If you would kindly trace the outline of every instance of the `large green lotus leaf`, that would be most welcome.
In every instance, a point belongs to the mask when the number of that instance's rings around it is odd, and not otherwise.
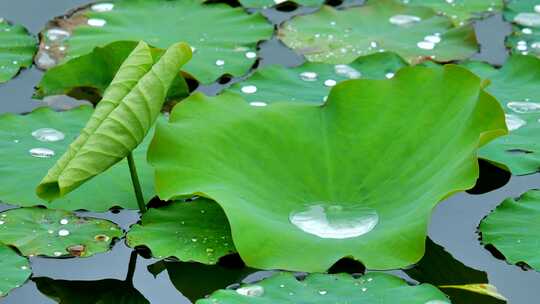
[[[379,0],[371,2],[363,6],[340,10],[327,6],[313,14],[296,17],[280,26],[279,36],[284,43],[313,62],[323,62],[337,64],[348,64],[359,56],[379,52],[383,50],[392,51],[397,53],[411,63],[415,63],[430,59],[440,62],[444,62],[467,58],[477,52],[477,43],[472,25],[468,25],[458,28],[453,28],[452,21],[448,17],[440,16],[433,10],[427,7],[405,5],[393,0]]]
[[[218,303],[227,304],[247,303],[251,304],[302,303],[313,303],[328,304],[333,303],[382,304],[407,303],[446,304],[451,303],[442,292],[432,285],[426,284],[415,286],[410,286],[403,279],[383,273],[369,273],[359,278],[355,278],[347,274],[330,275],[326,274],[311,274],[301,281],[295,278],[293,274],[282,272],[254,284],[241,287],[235,290],[220,290],[211,295],[208,299],[201,299],[195,303],[200,304]]]
[[[449,16],[456,25],[461,25],[473,19],[479,18],[488,13],[502,12],[503,7],[503,0],[409,0],[407,1],[401,1],[413,5],[426,6],[432,8],[439,14]]]
[[[504,65],[501,69],[496,69],[487,64],[476,62],[470,62],[464,65],[484,79],[488,79],[492,83],[485,89],[500,101],[506,113],[507,124],[510,131],[509,135],[499,138],[480,150],[480,156],[494,162],[506,165],[513,174],[520,175],[533,173],[540,170],[540,131],[540,59],[531,56],[513,55]]]
[[[0,271],[3,275],[0,279],[0,299],[8,294],[13,289],[20,287],[31,275],[30,265],[27,259],[19,255],[11,248],[1,243],[0,244]]]
[[[172,283],[182,294],[193,302],[209,295],[216,290],[225,288],[233,284],[240,282],[249,275],[257,271],[256,269],[249,268],[242,265],[225,266],[221,265],[207,265],[198,263],[194,263],[161,261],[148,267],[155,276],[165,270],[166,270]]]
[[[44,277],[40,277],[31,279],[36,285],[39,291],[60,304],[148,304],[150,303],[139,291],[135,289],[132,283],[118,280],[108,279],[96,281],[78,281],[56,280]]]
[[[465,69],[452,65],[441,68],[409,67],[401,69],[391,80],[351,80],[340,83],[331,92],[325,104],[281,102],[264,107],[250,106],[242,97],[231,93],[212,98],[199,94],[192,95],[174,108],[168,124],[159,124],[149,151],[149,162],[156,168],[156,189],[162,199],[199,195],[213,199],[222,206],[230,223],[235,246],[247,265],[258,268],[310,271],[324,271],[344,256],[353,257],[373,269],[399,268],[412,264],[423,256],[426,229],[432,208],[441,200],[454,192],[472,187],[478,175],[477,148],[493,138],[506,133],[503,112],[495,99],[481,89],[480,79]]]
[[[179,73],[181,68],[191,57],[191,51],[188,45],[181,43],[175,44],[168,48],[158,61],[154,62],[151,49],[146,43],[140,42],[123,63],[81,133],[64,154],[48,172],[36,189],[36,193],[42,198],[50,200],[63,196],[75,189],[86,181],[98,175],[125,158],[133,150],[141,143],[159,115],[171,85]]]
[[[121,65],[136,46],[138,42],[128,41],[117,41],[102,47],[96,47],[91,53],[74,58],[52,68],[46,71],[43,77],[37,87],[34,97],[39,99],[53,95],[68,95],[78,99],[86,99],[97,103],[101,98],[106,89],[110,84]],[[177,99],[185,97],[190,93],[184,78],[179,75],[172,86],[167,97],[169,99]],[[152,48],[153,56],[156,61],[163,54],[164,50]]]
[[[150,249],[154,257],[159,258],[175,257],[182,261],[193,261],[208,264],[215,264],[220,257],[235,252],[228,221],[220,206],[211,200],[201,198],[190,202],[175,202],[168,206],[160,208],[153,208],[143,215],[141,224],[134,225],[127,235],[127,244],[131,247],[144,245]]]
[[[37,49],[37,42],[35,38],[29,35],[28,31],[22,26],[9,24],[5,19],[0,18],[0,83],[6,82],[16,75],[20,69],[32,65],[33,57]]]
[[[533,0],[510,0],[505,7],[504,16],[506,20],[513,23],[513,32],[507,39],[507,45],[511,48],[513,53],[524,54],[533,54],[540,57],[540,2]]]
[[[258,42],[270,38],[274,29],[261,14],[248,14],[241,8],[233,8],[226,4],[203,4],[201,0],[170,1],[166,0],[120,0],[114,2],[112,6],[92,6],[87,10],[80,11],[67,20],[57,20],[65,34],[59,39],[55,31],[59,29],[54,27],[45,32],[40,52],[46,56],[72,58],[91,52],[94,47],[103,46],[115,41],[124,40],[138,41],[143,40],[156,47],[165,48],[178,41],[186,41],[194,48],[193,60],[185,66],[185,70],[203,83],[211,83],[224,74],[240,76],[246,73],[256,61],[256,47]],[[49,42],[45,39],[51,35],[55,40]],[[61,48],[65,52],[57,52]],[[52,30],[52,35],[47,34]],[[49,50],[44,49],[49,45]]]
[[[94,110],[89,106],[82,106],[78,108],[63,112],[56,112],[47,108],[40,108],[26,115],[5,114],[0,116],[0,150],[3,156],[0,160],[0,201],[21,206],[46,205],[51,208],[71,210],[78,210],[105,211],[115,206],[131,209],[137,209],[137,204],[130,177],[127,161],[122,161],[83,185],[66,196],[49,203],[39,198],[32,189],[39,183],[41,179],[67,149],[71,141],[77,137]],[[155,195],[153,169],[146,163],[146,151],[152,134],[149,134],[140,146],[133,152],[146,201]]]
[[[319,6],[323,4],[325,0],[295,0],[291,1],[283,0],[239,0],[241,4],[245,7],[252,8],[267,8],[283,3],[287,2],[291,2],[304,6]]]
[[[264,67],[258,70],[246,80],[235,84],[228,90],[242,94],[248,102],[263,103],[271,103],[277,101],[292,101],[303,102],[308,101],[312,102],[323,103],[331,89],[336,83],[345,80],[359,78],[380,79],[391,78],[399,68],[408,65],[402,58],[393,53],[384,52],[360,57],[348,65],[336,65],[321,63],[312,63],[308,62],[298,67],[292,68],[287,68],[280,65],[275,65]],[[256,88],[254,93],[252,87]]]
[[[412,268],[403,270],[413,279],[421,283],[428,283],[437,286],[449,296],[453,304],[468,304],[472,303],[493,304],[501,304],[506,303],[504,297],[498,293],[496,288],[488,283],[488,278],[486,273],[469,267],[457,260],[442,247],[436,244],[429,238],[427,238],[426,247],[426,253],[419,262]]]
[[[108,251],[113,240],[122,236],[123,232],[117,225],[106,220],[82,217],[68,211],[39,208],[17,208],[0,213],[0,242],[15,247],[25,256],[34,256],[39,255],[52,257],[69,256],[88,257],[95,254]]]
[[[492,245],[505,256],[506,260],[511,263],[525,263],[538,271],[540,271],[540,239],[536,226],[540,221],[540,190],[530,190],[517,199],[509,198],[505,200],[488,216],[481,221],[479,229],[482,235],[482,243],[485,245]]]

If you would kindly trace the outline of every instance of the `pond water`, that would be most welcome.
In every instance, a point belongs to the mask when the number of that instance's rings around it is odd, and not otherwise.
[[[268,271],[256,272],[238,267],[238,261],[234,257],[224,261],[225,268],[181,263],[154,264],[159,261],[138,256],[120,240],[110,252],[85,259],[49,259],[37,257],[31,258],[34,278],[45,277],[53,279],[70,281],[72,289],[95,286],[92,292],[108,292],[107,288],[119,288],[110,282],[96,282],[105,279],[123,280],[132,277],[134,288],[152,303],[191,303],[188,297],[202,296],[210,290],[224,287],[235,282],[256,280],[268,275]],[[458,260],[470,267],[487,272],[489,280],[513,304],[529,304],[540,298],[540,273],[530,270],[524,270],[497,258],[480,244],[476,228],[481,220],[505,198],[518,196],[529,189],[540,188],[540,174],[519,177],[514,176],[505,184],[508,178],[503,172],[484,164],[481,173],[481,178],[474,192],[484,192],[496,185],[500,188],[481,194],[460,193],[439,204],[434,211],[429,229],[429,236],[436,243],[442,246]],[[54,16],[61,15],[71,8],[88,3],[84,0],[19,0],[15,1],[0,1],[1,15],[13,22],[24,25],[35,34]],[[44,103],[31,98],[33,88],[41,78],[42,72],[35,68],[25,70],[14,79],[0,86],[0,112],[26,113]],[[481,51],[476,58],[498,65],[505,61],[507,54],[504,44],[504,38],[510,32],[509,25],[503,22],[501,16],[497,15],[476,23],[476,31],[482,46]],[[276,39],[261,44],[261,65],[276,64],[294,66],[302,63],[303,59],[283,46]],[[34,281],[30,281],[0,301],[4,304],[55,303],[40,292]],[[119,224],[125,229],[140,219],[135,211],[123,211],[100,214],[83,212],[87,215],[109,219]],[[296,14],[314,9],[298,9],[292,12],[279,12],[271,9],[264,12],[273,22],[278,23]],[[62,109],[77,103],[67,97],[54,97],[46,100],[46,104]],[[213,95],[224,86],[216,84],[198,89]],[[150,269],[168,268],[155,276],[147,269],[151,265]],[[77,296],[86,297],[84,293],[74,292],[72,303],[78,303]],[[0,203],[0,212],[11,207]],[[392,273],[408,278],[401,270]],[[357,269],[357,265],[347,266],[351,272]],[[443,267],[439,272],[443,273],[453,271]],[[175,279],[172,284],[170,273],[174,273]],[[121,288],[131,288],[127,283]]]

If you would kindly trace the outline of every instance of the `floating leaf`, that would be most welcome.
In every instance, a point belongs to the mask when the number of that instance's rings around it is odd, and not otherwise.
[[[480,156],[494,162],[508,166],[513,174],[520,175],[534,173],[540,170],[540,131],[540,59],[530,56],[515,55],[510,58],[501,69],[496,69],[487,64],[476,62],[470,62],[465,65],[483,79],[487,79],[492,83],[485,89],[498,99],[506,112],[506,119],[510,134],[494,141],[480,150]]]
[[[507,261],[514,264],[521,263],[525,263],[540,272],[540,255],[537,254],[540,250],[540,237],[537,230],[533,226],[540,221],[540,190],[530,190],[522,195],[519,199],[515,199],[509,198],[505,200],[488,216],[480,223],[480,231],[482,235],[482,243],[485,245],[492,245],[505,256]]]
[[[89,53],[95,46],[104,46],[114,41],[127,40],[139,41],[143,40],[156,47],[165,48],[178,41],[186,41],[194,48],[193,60],[185,66],[185,70],[203,83],[211,83],[224,74],[240,76],[246,73],[253,65],[257,57],[256,50],[257,43],[272,36],[273,28],[261,14],[248,14],[241,8],[233,8],[225,4],[204,4],[199,0],[168,1],[164,0],[118,0],[110,10],[104,11],[91,6],[89,10],[82,10],[66,20],[55,20],[62,25],[60,29],[68,34],[60,44],[56,43],[45,52],[44,48],[48,45],[47,39],[42,44],[41,53],[57,53],[58,48],[68,48],[59,55],[73,58]],[[51,30],[56,32],[59,28],[53,27],[44,33],[45,39]],[[73,28],[74,23],[78,24]]]
[[[403,280],[397,277],[382,273],[369,273],[359,278],[354,278],[346,274],[333,275],[323,274],[311,274],[301,281],[295,278],[293,274],[282,272],[254,284],[241,287],[235,290],[220,290],[211,295],[208,299],[201,299],[195,303],[204,304],[219,303],[226,304],[247,303],[251,304],[266,303],[318,303],[322,304],[339,303],[348,303],[353,301],[358,304],[376,303],[381,304],[407,303],[446,304],[451,304],[445,295],[434,286],[427,284],[415,286],[410,286]]]
[[[90,53],[67,61],[46,71],[36,90],[34,97],[39,99],[53,95],[68,95],[78,99],[86,99],[94,102],[98,102],[116,74],[121,65],[136,46],[137,42],[127,41],[117,41],[102,47],[97,47]],[[184,79],[179,75],[169,91],[168,99],[176,99],[185,97],[189,93],[187,85]],[[164,50],[151,48],[153,56],[156,60],[163,54]]]
[[[27,115],[4,114],[0,116],[0,150],[2,154],[0,161],[0,201],[21,206],[46,205],[54,209],[104,211],[114,206],[137,210],[137,204],[133,191],[127,161],[122,161],[86,183],[66,196],[49,203],[39,198],[32,189],[39,183],[41,179],[67,149],[71,141],[77,137],[94,110],[88,106],[83,106],[78,108],[63,112],[56,112],[47,108],[40,108]],[[146,149],[153,134],[149,134],[140,146],[133,152],[146,201],[155,195],[153,169],[146,163]]]
[[[155,64],[151,51],[146,43],[140,42],[122,65],[110,85],[105,92],[103,97],[78,138],[73,142],[65,153],[49,171],[38,186],[36,191],[39,197],[50,200],[64,195],[75,189],[86,181],[106,170],[124,158],[141,143],[157,118],[164,102],[170,86],[182,67],[191,58],[191,51],[185,43],[179,43],[171,46]]]
[[[399,55],[384,52],[360,57],[348,65],[335,65],[320,63],[306,63],[296,68],[286,68],[280,65],[267,66],[257,70],[254,74],[244,81],[235,84],[228,90],[243,94],[248,102],[261,103],[271,103],[277,101],[293,101],[302,102],[307,101],[323,103],[331,89],[338,82],[345,80],[359,78],[380,79],[391,78],[399,68],[407,65]],[[253,86],[257,90],[253,93],[248,90]]]
[[[14,250],[0,242],[0,269],[2,276],[0,279],[0,299],[8,294],[12,289],[20,287],[31,275],[30,265],[27,259],[18,255]],[[3,221],[0,217],[0,222]]]
[[[25,256],[33,256],[40,255],[52,257],[69,256],[89,257],[95,254],[108,251],[113,240],[123,235],[122,230],[115,224],[106,220],[80,217],[69,211],[38,208],[21,208],[10,210],[0,213],[0,242],[15,247]]]
[[[360,55],[372,54],[384,50],[395,52],[411,63],[417,63],[431,58],[436,61],[443,62],[467,58],[477,52],[477,43],[472,25],[468,25],[458,28],[453,28],[450,18],[438,15],[431,8],[405,5],[391,0],[377,0],[360,7],[354,7],[343,10],[338,10],[329,6],[325,6],[319,11],[310,15],[298,16],[283,24],[278,35],[285,44],[306,57],[308,61],[341,64],[348,64],[354,60]]]
[[[540,3],[535,0],[510,0],[505,7],[504,16],[506,20],[513,23],[513,33],[507,39],[507,45],[512,48],[512,53],[523,54],[533,54],[540,57]]]
[[[506,132],[503,113],[496,100],[481,89],[480,79],[464,69],[449,64],[443,68],[410,67],[401,69],[392,80],[351,80],[340,83],[331,92],[325,106],[309,103],[275,103],[266,107],[250,106],[243,98],[231,93],[212,98],[199,94],[192,95],[174,108],[168,124],[159,124],[149,152],[149,160],[156,170],[156,185],[159,196],[164,200],[194,195],[208,197],[219,203],[224,210],[230,223],[235,246],[247,265],[258,268],[310,271],[324,271],[342,257],[353,257],[372,269],[386,269],[403,267],[415,263],[423,254],[427,225],[431,211],[439,201],[457,191],[472,188],[478,175],[477,147]]]
[[[191,202],[175,202],[168,206],[156,209],[151,209],[142,216],[142,224],[133,226],[127,236],[127,244],[131,247],[145,245],[152,251],[152,255],[157,258],[175,257],[182,261],[193,261],[208,264],[215,264],[219,258],[235,251],[227,219],[220,206],[208,199],[201,198]]]
[[[35,38],[29,35],[28,31],[23,26],[10,24],[4,19],[0,17],[0,83],[6,82],[16,75],[20,69],[31,66],[34,54],[37,48],[37,43]]]
[[[503,7],[503,0],[408,0],[407,3],[413,5],[427,6],[433,9],[439,14],[449,16],[456,25],[461,25],[470,20],[479,18],[488,13],[492,14],[497,12],[500,13]]]
[[[295,0],[291,1],[283,0],[239,0],[241,4],[245,7],[252,8],[267,8],[284,3],[288,3],[289,2],[294,3],[298,5],[305,6],[319,6],[323,4],[325,0]]]
[[[56,280],[44,277],[32,278],[36,285],[39,291],[58,303],[65,304],[147,304],[151,303],[138,291],[134,288],[132,283],[118,280],[108,279],[96,281],[78,281]]]
[[[486,273],[469,267],[454,258],[440,246],[434,243],[431,239],[427,238],[426,247],[426,253],[418,263],[412,268],[404,270],[410,277],[419,282],[432,284],[437,286],[449,296],[453,304],[468,304],[472,303],[493,304],[500,304],[505,303],[505,298],[499,294],[494,286],[488,284],[488,278]]]

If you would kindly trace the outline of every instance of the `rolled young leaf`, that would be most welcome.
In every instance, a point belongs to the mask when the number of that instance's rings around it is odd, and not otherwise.
[[[141,41],[122,65],[80,135],[70,146],[66,152],[50,170],[38,186],[36,190],[37,195],[44,199],[51,200],[70,192],[86,181],[106,170],[127,156],[141,142],[156,119],[159,113],[171,84],[180,71],[181,67],[191,58],[191,49],[186,43],[178,43],[171,46],[156,63],[149,46]]]

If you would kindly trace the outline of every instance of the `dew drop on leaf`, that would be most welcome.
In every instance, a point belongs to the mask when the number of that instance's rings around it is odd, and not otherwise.
[[[49,158],[55,155],[55,153],[53,150],[46,148],[33,148],[29,150],[30,155],[37,158]]]
[[[236,292],[241,295],[246,296],[255,297],[262,296],[264,293],[264,288],[261,286],[257,285],[253,285],[251,286],[243,287],[236,289]]]

